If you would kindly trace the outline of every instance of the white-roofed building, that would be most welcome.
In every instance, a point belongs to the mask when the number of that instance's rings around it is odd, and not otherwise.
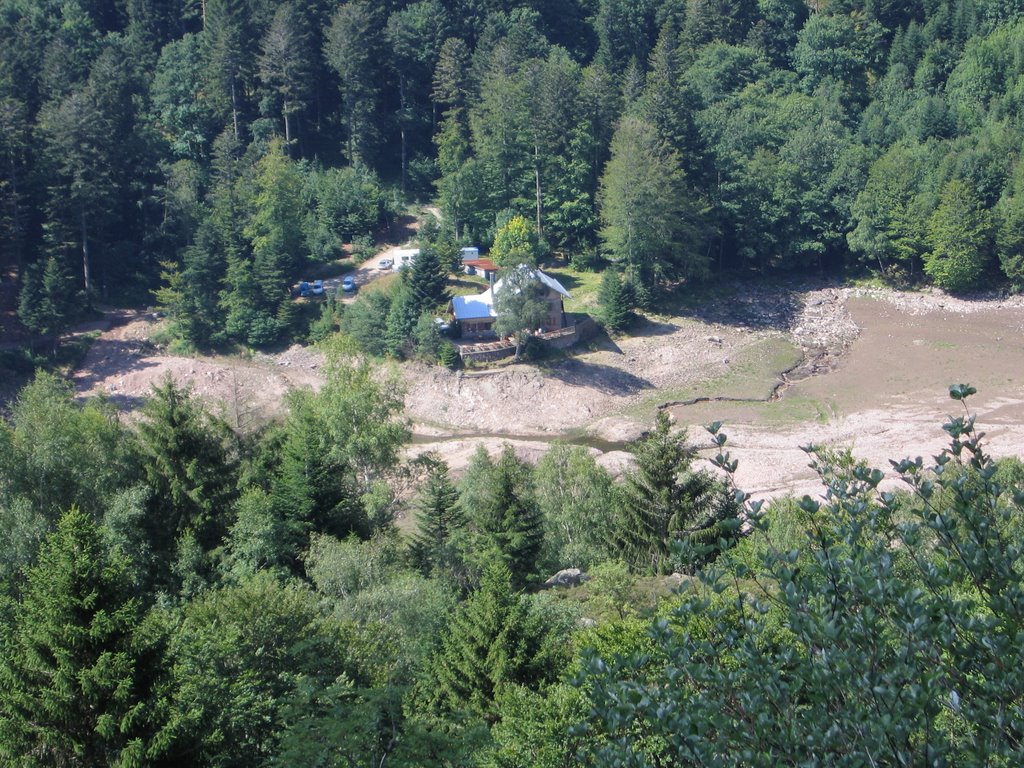
[[[450,307],[455,320],[459,322],[463,336],[470,338],[491,334],[496,315],[494,310],[492,290],[490,288],[480,294],[454,297],[451,301]]]
[[[480,294],[467,296],[456,296],[451,301],[450,308],[455,320],[459,322],[463,339],[494,337],[493,325],[497,317],[494,305],[494,296],[503,289],[504,281],[499,279],[493,286]],[[519,268],[529,270],[532,277],[543,283],[548,288],[545,298],[549,306],[549,312],[542,329],[545,332],[559,329],[565,326],[565,318],[563,298],[571,298],[569,292],[554,278],[536,269],[522,264]]]

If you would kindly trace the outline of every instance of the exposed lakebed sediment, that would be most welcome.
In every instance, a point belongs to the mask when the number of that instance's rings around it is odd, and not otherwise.
[[[696,424],[725,420],[734,456],[740,459],[739,483],[760,496],[818,489],[799,445],[818,443],[851,446],[855,453],[885,469],[888,458],[938,452],[945,438],[940,425],[954,405],[945,394],[948,384],[966,380],[980,389],[972,404],[996,454],[1024,454],[1024,300],[1014,297],[953,298],[940,293],[915,293],[834,286],[765,287],[736,284],[718,300],[686,315],[648,318],[633,334],[547,366],[509,365],[489,370],[454,373],[426,366],[402,365],[407,412],[417,437],[409,452],[436,450],[458,471],[481,443],[493,449],[508,441],[527,458],[538,458],[555,438],[582,443],[611,471],[620,472],[630,457],[620,449],[648,429],[657,407],[667,407],[679,423],[688,424],[695,443],[704,439]],[[134,409],[156,381],[166,375],[192,384],[199,395],[216,404],[231,421],[242,426],[279,414],[288,388],[319,385],[322,379],[320,355],[301,347],[248,359],[173,356],[147,342],[154,318],[144,316],[104,332],[75,376],[81,394],[104,393],[127,410]]]

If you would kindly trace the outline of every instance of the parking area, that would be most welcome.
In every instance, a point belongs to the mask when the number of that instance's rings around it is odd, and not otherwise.
[[[376,255],[354,269],[337,276],[322,280],[304,280],[292,286],[293,296],[313,299],[321,295],[336,295],[341,301],[346,302],[352,301],[358,293],[359,289],[373,281],[391,273],[391,260],[385,255],[387,251]],[[346,280],[352,280],[353,290],[345,290],[345,284]],[[318,291],[317,283],[321,284]]]

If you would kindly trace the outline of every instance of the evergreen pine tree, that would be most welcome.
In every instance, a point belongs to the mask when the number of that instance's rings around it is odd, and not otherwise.
[[[635,453],[636,469],[628,474],[620,489],[619,498],[620,513],[616,538],[624,560],[637,573],[662,573],[670,565],[669,556],[670,533],[684,528],[696,515],[698,498],[693,495],[696,488],[689,485],[688,471],[694,452],[685,442],[685,435],[672,431],[668,415],[663,411],[658,411],[655,429],[637,447]]]
[[[405,270],[401,281],[393,296],[388,313],[385,331],[386,348],[389,354],[396,357],[401,357],[407,354],[412,344],[412,333],[418,318],[416,310],[416,299],[410,286],[410,281],[405,276],[410,270]]]
[[[673,149],[681,154],[681,160],[688,160],[692,167],[696,158],[688,156],[691,152],[695,153],[701,144],[695,127],[692,123],[692,116],[696,110],[694,103],[695,99],[689,88],[681,82],[679,38],[674,19],[669,19],[662,27],[657,43],[652,53],[645,88],[638,105],[638,112],[655,127],[658,133]]]
[[[235,468],[229,451],[230,433],[226,425],[210,416],[191,395],[189,389],[180,387],[169,377],[153,389],[152,396],[143,409],[144,417],[138,428],[138,442],[147,483],[154,490],[151,498],[153,507],[147,521],[147,529],[157,561],[157,572],[166,572],[164,567],[177,556],[178,541],[186,534],[192,535],[204,551],[208,552],[220,544],[226,531],[228,512],[234,500]]]
[[[26,271],[19,297],[18,313],[21,320],[30,330],[43,335],[52,336],[55,350],[61,333],[67,328],[74,313],[74,300],[77,295],[72,278],[59,259],[51,255],[47,260],[42,270],[30,269]]]
[[[140,610],[138,600],[129,594],[125,562],[106,553],[98,526],[84,513],[72,507],[42,544],[37,565],[28,572],[28,584],[0,659],[0,683],[5,694],[0,699],[0,762],[11,765],[137,765],[144,749],[138,731],[144,714],[138,662],[132,647]]]
[[[459,504],[458,491],[450,479],[447,465],[439,460],[430,467],[425,488],[418,504],[417,531],[411,547],[411,555],[416,566],[426,575],[437,569],[450,565],[453,556],[451,544],[452,534],[462,526],[463,520]]]
[[[380,94],[380,78],[375,51],[380,50],[379,28],[375,21],[375,5],[367,2],[352,2],[339,5],[332,16],[330,25],[324,30],[324,60],[338,74],[344,108],[342,113],[347,123],[345,155],[351,166],[364,166],[372,159],[377,139],[377,126],[374,122],[376,102]]]
[[[277,93],[283,103],[281,109],[285,130],[285,145],[290,148],[293,141],[292,116],[300,112],[306,105],[313,90],[315,61],[313,39],[307,18],[298,5],[286,3],[278,7],[271,24],[262,42],[262,53],[259,59],[259,75],[265,86]]]
[[[433,247],[423,247],[413,262],[410,272],[409,287],[412,298],[412,310],[415,317],[419,317],[422,313],[433,310],[437,305],[445,303],[448,299],[448,294],[446,290],[447,276],[447,270],[442,262],[438,253]]]
[[[208,0],[203,6],[204,31],[203,36],[209,64],[207,73],[212,89],[231,109],[233,134],[236,140],[242,137],[241,122],[245,108],[245,99],[253,72],[253,58],[249,53],[257,46],[248,4],[241,0]]]
[[[287,284],[303,259],[302,215],[302,177],[297,165],[287,158],[284,146],[278,139],[271,143],[268,153],[257,163],[255,210],[244,231],[252,246],[252,275],[257,291],[257,307],[272,316],[277,315],[282,305],[289,302]]]
[[[1011,178],[995,211],[997,224],[995,236],[996,248],[1001,268],[1005,275],[1018,290],[1024,285],[1024,163],[1018,163]]]
[[[506,446],[487,479],[487,485],[473,508],[465,508],[476,534],[478,552],[498,553],[513,573],[513,584],[521,588],[535,573],[543,539],[543,516],[534,496],[531,468],[518,458],[512,446]]]
[[[602,276],[598,297],[600,312],[600,320],[607,330],[614,332],[622,330],[628,323],[631,309],[629,286],[622,279],[618,271],[614,269],[607,269]]]
[[[703,276],[710,267],[707,252],[701,246],[705,232],[698,201],[685,187],[680,155],[660,136],[656,127],[644,120],[627,116],[620,121],[611,145],[612,156],[602,175],[599,197],[603,227],[600,234],[608,251],[622,263],[638,288],[653,291],[664,281],[681,277],[696,278]]]
[[[466,711],[491,720],[495,719],[495,695],[503,684],[516,683],[535,688],[543,682],[542,635],[529,619],[526,602],[513,588],[510,571],[501,562],[493,561],[485,569],[480,586],[456,611],[445,633],[443,646],[433,659],[432,704],[441,711]]]
[[[460,480],[459,487],[460,502],[463,510],[469,520],[475,520],[475,511],[484,506],[489,496],[493,478],[495,464],[484,446],[480,444],[473,454]]]
[[[944,185],[938,206],[927,223],[927,238],[932,250],[925,255],[924,271],[943,289],[957,291],[970,289],[977,286],[991,256],[989,246],[991,235],[991,217],[969,185],[957,178]]]
[[[287,556],[295,564],[298,554],[307,547],[310,532],[321,532],[342,538],[354,533],[365,536],[369,533],[365,511],[359,499],[359,493],[352,479],[353,468],[332,441],[332,433],[316,403],[304,392],[293,397],[288,418],[285,425],[285,438],[280,450],[280,467],[272,488],[274,504],[283,516]]]

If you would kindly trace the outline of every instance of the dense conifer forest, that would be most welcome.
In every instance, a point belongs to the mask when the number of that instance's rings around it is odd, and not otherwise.
[[[289,334],[296,319],[286,293],[305,265],[371,249],[373,236],[411,201],[437,201],[443,217],[434,241],[489,247],[510,219],[522,215],[537,254],[561,253],[585,269],[613,266],[630,282],[632,302],[648,306],[667,288],[723,270],[763,274],[863,268],[897,283],[927,280],[952,291],[1022,283],[1020,54],[1024,29],[1016,0],[831,1],[559,0],[517,3],[473,1],[271,3],[254,0],[4,1],[0,15],[0,250],[6,263],[19,265],[20,318],[37,333],[57,331],[97,301],[149,300],[151,289],[180,320],[178,332],[191,342],[264,344]]]
[[[969,411],[971,386],[953,386],[948,449],[928,459],[893,461],[906,490],[880,491],[881,473],[838,451],[807,447],[827,494],[760,505],[735,485],[727,428],[686,435],[663,412],[632,449],[634,465],[615,479],[584,448],[555,444],[535,466],[514,453],[478,451],[459,478],[435,455],[403,459],[411,435],[400,388],[370,359],[377,354],[448,356],[430,319],[460,246],[477,245],[504,265],[559,257],[601,276],[601,306],[609,330],[720,272],[761,278],[841,270],[959,291],[1024,285],[1024,4],[1018,0],[531,0],[451,0],[278,3],[248,0],[0,0],[0,263],[17,286],[17,316],[34,335],[55,335],[102,304],[158,304],[189,348],[257,347],[301,337],[323,342],[324,387],[290,392],[283,419],[241,432],[169,377],[129,421],[106,400],[76,398],[69,382],[43,370],[18,394],[0,430],[0,766],[687,766],[1024,765],[1024,468],[1018,460],[993,461]],[[369,257],[376,238],[413,204],[437,206],[440,216],[421,232],[421,256],[390,295],[367,292],[342,312],[326,301],[322,321],[301,321],[290,288],[313,265]],[[696,444],[710,445],[711,469],[695,464]],[[557,571],[571,586],[544,584]]]

